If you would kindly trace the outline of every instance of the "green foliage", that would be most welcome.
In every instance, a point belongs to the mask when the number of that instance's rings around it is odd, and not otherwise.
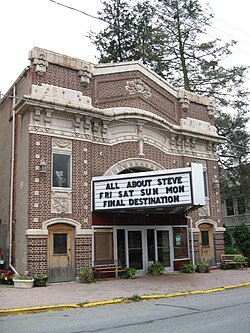
[[[148,268],[148,271],[149,273],[154,275],[161,274],[164,272],[164,267],[163,263],[162,263],[158,261],[151,263]]]
[[[141,297],[137,294],[135,294],[130,298],[128,299],[132,301],[134,302],[138,302],[141,301]]]
[[[227,254],[241,254],[241,251],[236,247],[230,246],[226,246],[224,250],[224,253]]]
[[[228,247],[232,245],[232,238],[230,232],[229,232],[227,227],[225,226],[227,225],[223,225],[224,229],[225,227],[224,236],[224,243],[225,247]]]
[[[198,262],[196,267],[196,271],[200,273],[209,273],[210,271],[210,267],[209,263],[205,260],[202,260]]]
[[[242,269],[243,267],[247,267],[248,265],[248,258],[244,256],[237,256],[234,258],[234,262],[239,263],[240,268]]]
[[[48,275],[44,273],[36,273],[38,274],[34,274],[34,278],[37,279],[47,279],[48,277]]]
[[[80,268],[79,273],[80,282],[87,283],[95,282],[94,281],[94,276],[92,268],[84,268],[86,269]]]
[[[121,277],[129,279],[135,279],[136,277],[137,270],[134,268],[126,268],[122,275],[121,276]]]
[[[14,274],[13,277],[13,279],[20,280],[32,280],[33,278],[33,276],[25,274],[19,274],[21,275],[17,274]]]
[[[235,229],[233,233],[233,237],[235,241],[235,245],[239,248],[241,252],[244,256],[249,257],[250,255],[250,231],[248,227],[244,223],[235,227]]]
[[[195,271],[195,266],[193,264],[189,263],[181,265],[180,270],[182,271],[180,272],[187,273],[194,273]]]

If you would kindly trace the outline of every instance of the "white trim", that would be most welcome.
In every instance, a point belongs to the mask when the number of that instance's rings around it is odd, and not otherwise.
[[[225,228],[223,227],[219,227],[217,226],[217,222],[213,221],[215,220],[207,219],[202,219],[200,220],[195,222],[195,228],[193,228],[193,232],[200,232],[199,225],[204,224],[209,224],[213,226],[214,227],[214,231],[217,232],[224,232],[225,230]]]
[[[79,238],[80,237],[88,236],[92,236],[92,229],[90,228],[86,229],[82,229],[81,227],[81,223],[78,222],[72,219],[64,218],[53,218],[42,223],[42,228],[40,229],[27,229],[26,232],[26,236],[29,238],[47,238],[48,234],[48,228],[52,225],[60,223],[61,224],[66,224],[75,227],[75,237]]]

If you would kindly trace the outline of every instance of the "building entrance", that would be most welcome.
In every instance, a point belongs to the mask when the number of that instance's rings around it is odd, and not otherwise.
[[[173,271],[173,254],[171,251],[171,240],[170,233],[172,236],[172,231],[170,227],[167,229],[143,228],[139,230],[123,229],[116,228],[115,247],[115,256],[123,266],[125,266],[136,269],[139,274],[147,274],[148,266],[151,262],[159,261],[163,263],[166,271]]]

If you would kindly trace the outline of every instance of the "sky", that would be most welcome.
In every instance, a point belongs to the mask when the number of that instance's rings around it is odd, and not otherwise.
[[[5,94],[26,66],[29,66],[28,54],[35,46],[97,64],[97,52],[86,35],[90,30],[98,32],[105,27],[105,23],[64,7],[60,6],[49,0],[6,0],[1,2],[0,17],[0,37],[1,41],[0,66],[0,90],[1,94]],[[250,4],[250,0],[199,0],[201,4],[209,3],[215,15],[213,22],[213,26],[209,31],[211,39],[217,37],[225,41],[233,39],[239,42],[233,49],[233,54],[227,61],[226,66],[241,65],[245,65],[250,66],[250,22],[249,18]],[[92,15],[97,16],[97,11],[102,8],[100,0],[56,0],[65,5],[76,8]],[[250,88],[250,75],[249,73],[248,85]]]

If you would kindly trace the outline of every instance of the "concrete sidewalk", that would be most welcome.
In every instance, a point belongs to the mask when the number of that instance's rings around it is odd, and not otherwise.
[[[244,270],[223,270],[217,269],[205,274],[198,273],[188,274],[177,272],[156,276],[147,275],[138,277],[132,280],[128,279],[110,279],[98,281],[90,284],[85,284],[76,282],[49,284],[45,287],[26,289],[20,289],[10,286],[0,285],[0,315],[12,314],[68,308],[92,306],[109,303],[121,302],[136,295],[143,296],[143,299],[161,297],[172,297],[181,293],[187,292],[200,293],[209,291],[212,289],[222,288],[222,290],[233,287],[250,286],[250,269]]]

